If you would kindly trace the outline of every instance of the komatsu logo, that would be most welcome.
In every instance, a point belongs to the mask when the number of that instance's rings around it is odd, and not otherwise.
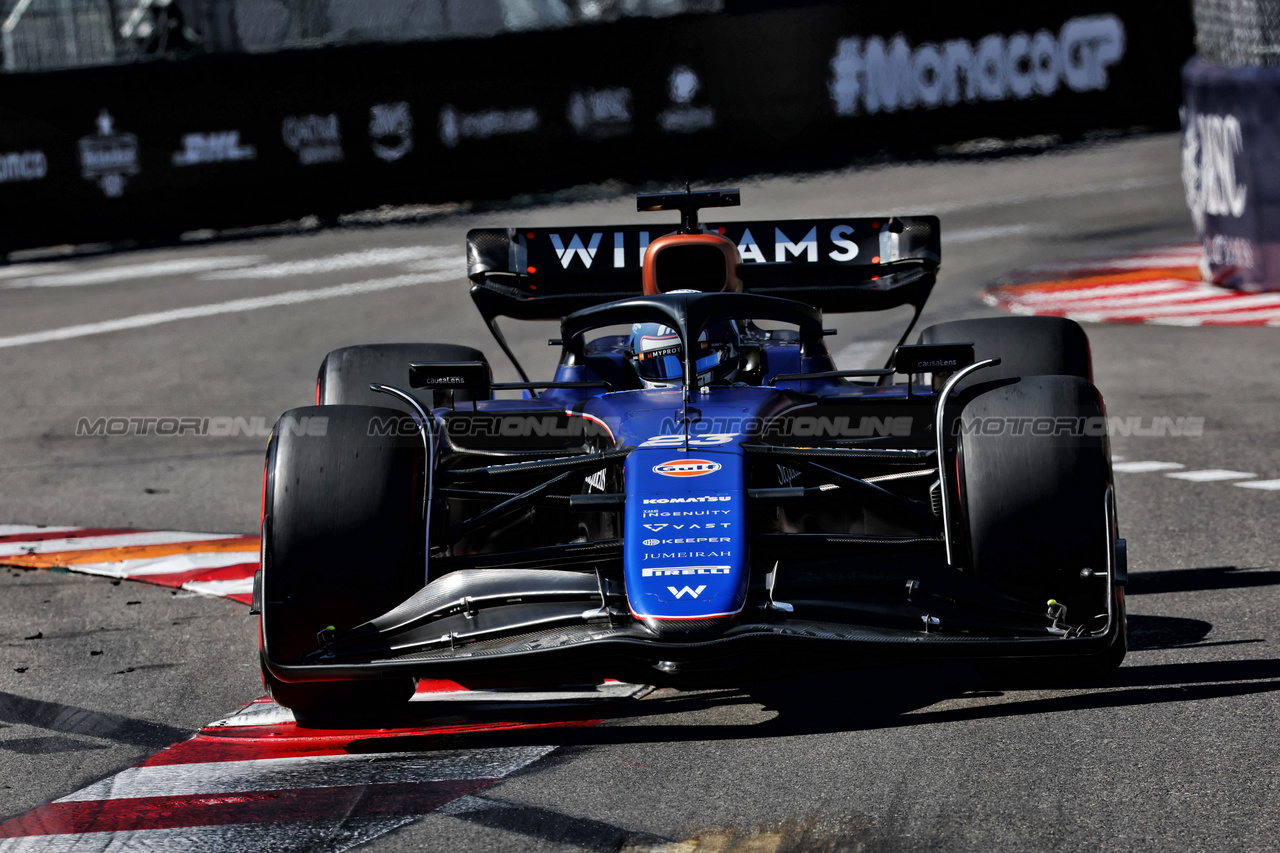
[[[714,461],[698,459],[678,459],[669,461],[653,466],[653,472],[664,476],[684,478],[701,476],[721,470],[722,466]]]
[[[560,235],[553,233],[550,238],[563,268],[567,269],[574,258],[578,257],[588,269],[594,260],[603,235],[599,233],[592,234],[588,244],[584,245],[581,238],[576,234],[572,234],[568,247],[565,246]]]
[[[682,497],[664,498],[644,498],[643,504],[675,504],[692,503],[715,502],[727,502],[732,500],[732,495],[707,495],[703,496]],[[727,513],[728,510],[721,511]]]
[[[686,585],[678,590],[673,586],[668,586],[667,589],[676,599],[681,599],[687,594],[695,599],[700,596],[707,587],[707,585],[701,585],[694,589]]]

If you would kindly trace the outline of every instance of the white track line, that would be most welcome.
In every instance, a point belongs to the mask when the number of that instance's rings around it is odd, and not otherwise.
[[[326,821],[230,824],[166,829],[45,835],[0,839],[0,853],[120,853],[124,851],[153,853],[242,853],[246,851],[272,851],[276,853],[291,851],[328,851],[334,853],[351,849],[419,819],[418,815],[368,818],[344,818]]]
[[[1119,313],[1126,309],[1143,308],[1160,305],[1197,303],[1207,312],[1212,312],[1220,305],[1223,310],[1230,309],[1234,301],[1240,297],[1210,286],[1187,286],[1169,291],[1140,294],[1115,294],[1104,291],[1092,293],[1077,291],[1071,294],[1064,293],[1060,298],[1035,301],[1019,300],[1029,305],[1034,304],[1037,309],[1052,309],[1078,311],[1094,309]]]
[[[7,283],[3,287],[12,288],[59,287],[104,284],[122,281],[177,275],[248,266],[262,261],[265,256],[259,255],[242,256],[223,256],[175,259],[35,276],[17,279]]]
[[[836,353],[833,360],[839,370],[869,369],[880,367],[888,355],[893,342],[885,340],[871,340],[850,343]]]
[[[253,577],[251,571],[245,578],[236,580],[196,581],[190,581],[182,584],[182,589],[206,595],[224,597],[239,594],[251,594],[253,590]]]
[[[1113,464],[1113,470],[1124,473],[1142,473],[1174,470],[1186,467],[1179,463],[1155,461],[1134,461],[1132,462],[1122,462]]]
[[[942,246],[964,244],[984,241],[1046,230],[1044,225],[1030,223],[1022,223],[1003,226],[994,226],[966,229],[960,229],[948,232],[944,230],[941,235],[941,242]]]
[[[0,543],[0,557],[125,547],[205,541],[238,538],[242,534],[208,534],[174,531],[152,531],[127,534],[117,534],[100,536],[7,543]]]
[[[138,767],[130,768],[54,802],[76,802],[272,790],[291,790],[320,787],[501,778],[551,753],[554,745],[417,752],[313,756]]]
[[[295,718],[291,710],[272,702],[254,702],[231,716],[210,723],[204,728],[217,728],[279,725],[294,722]]]
[[[1010,205],[1056,199],[1124,192],[1181,183],[1181,179],[1175,176],[1162,176],[1143,178],[1129,178],[1110,182],[1089,184],[1037,193],[1026,193],[971,197],[951,202],[920,202],[909,207],[886,210],[880,207],[864,211],[854,210],[847,216],[871,217],[889,215],[910,215],[925,209],[933,215],[987,207],[1004,207]]]
[[[396,248],[376,248],[319,258],[262,265],[242,269],[228,270],[206,274],[202,278],[209,280],[248,279],[271,279],[295,276],[320,274],[374,266],[398,264],[426,259],[446,259],[455,263],[461,278],[465,273],[465,259],[456,248],[447,248],[433,246],[415,246]]]
[[[1261,325],[1265,323],[1271,326],[1277,325],[1277,320],[1280,320],[1280,308],[1263,308],[1238,311],[1206,311],[1197,315],[1173,317],[1153,317],[1146,320],[1148,324],[1192,327],[1206,324],[1227,325],[1246,324]]]
[[[141,577],[181,573],[204,569],[215,569],[245,563],[257,563],[259,558],[257,552],[212,552],[171,555],[157,558],[139,558],[108,562],[76,564],[74,568],[78,572],[113,577]]]
[[[458,691],[439,693],[428,692],[415,694],[411,701],[425,703],[445,702],[456,703],[498,702],[503,703],[539,703],[574,702],[629,698],[649,688],[644,686],[621,682],[586,686],[555,688],[539,691],[515,689],[489,689]]]
[[[1188,282],[1181,280],[1157,280],[1138,284],[1108,285],[1102,284],[1073,289],[1034,291],[1016,294],[1009,297],[1017,302],[1032,305],[1050,304],[1065,301],[1091,299],[1106,297],[1138,296],[1152,294],[1184,292],[1190,286]]]
[[[0,525],[0,537],[6,536],[27,534],[34,533],[57,532],[73,531],[83,528],[75,527],[51,526],[25,525]]]
[[[1218,311],[1206,310],[1206,304],[1200,303],[1181,305],[1159,306],[1143,309],[1129,311],[1122,309],[1091,312],[1080,312],[1072,311],[1067,315],[1074,319],[1095,322],[1101,322],[1119,317],[1136,316],[1143,318],[1232,312],[1247,309],[1257,309],[1264,308],[1280,310],[1280,294],[1261,295],[1236,297],[1217,306]]]
[[[1273,491],[1280,490],[1280,479],[1270,479],[1266,480],[1258,480],[1232,483],[1233,486],[1250,489]]]
[[[111,320],[0,338],[0,348],[19,346],[65,340],[93,335],[146,327],[171,322],[364,294],[397,288],[455,280],[463,277],[460,273],[446,272],[408,274],[311,290],[297,290],[266,296],[233,300],[225,302],[137,315]]]
[[[1205,469],[1199,470],[1170,473],[1165,475],[1166,477],[1196,482],[1214,482],[1227,480],[1253,478],[1258,475],[1252,473],[1235,471],[1224,469]]]

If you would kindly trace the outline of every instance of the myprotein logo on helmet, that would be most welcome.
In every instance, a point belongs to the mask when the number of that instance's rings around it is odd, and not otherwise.
[[[654,466],[652,470],[656,473],[664,476],[680,478],[698,477],[721,470],[722,466],[718,463],[713,461],[700,459],[675,459]]]

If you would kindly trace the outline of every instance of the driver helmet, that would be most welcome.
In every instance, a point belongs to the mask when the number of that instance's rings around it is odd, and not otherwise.
[[[683,370],[683,349],[680,337],[674,329],[657,323],[639,323],[632,326],[628,352],[628,358],[646,389],[678,387],[682,384]],[[699,337],[696,358],[697,386],[732,383],[736,377],[740,365],[739,335],[732,321],[720,320],[711,322]]]

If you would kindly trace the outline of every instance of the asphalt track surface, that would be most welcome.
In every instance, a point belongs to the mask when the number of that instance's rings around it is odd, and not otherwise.
[[[1121,530],[1129,541],[1131,653],[1105,688],[986,691],[959,665],[857,670],[694,692],[659,691],[612,711],[604,725],[519,736],[557,749],[455,807],[433,812],[360,848],[383,850],[1271,850],[1280,845],[1280,676],[1276,490],[1236,487],[1244,478],[1178,479],[1168,473],[1220,470],[1280,479],[1276,413],[1280,397],[1280,329],[1092,325],[1095,377],[1113,416],[1205,418],[1201,436],[1117,436],[1112,453],[1128,462],[1163,461],[1183,468],[1117,474]],[[369,341],[440,340],[479,346],[511,378],[465,294],[462,240],[467,227],[642,221],[627,195],[602,200],[448,216],[417,224],[327,231],[0,268],[0,522],[250,533],[257,527],[264,437],[75,437],[78,419],[105,417],[257,417],[269,425],[281,410],[310,402],[316,368],[328,349]],[[0,821],[118,772],[260,695],[253,621],[242,604],[131,582],[45,571],[4,570],[0,586]],[[743,181],[743,218],[939,213],[943,228],[943,271],[923,322],[993,315],[979,291],[1012,269],[1148,250],[1194,238],[1182,198],[1176,135],[1127,139],[1027,158],[961,161]],[[842,334],[830,344],[844,367],[883,360],[901,316],[835,317]],[[553,325],[506,323],[507,335],[535,373],[551,369]],[[510,742],[480,735],[472,746],[504,746]]]

